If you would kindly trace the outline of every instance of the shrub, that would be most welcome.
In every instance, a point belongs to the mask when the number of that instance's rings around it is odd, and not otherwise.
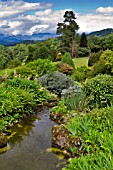
[[[75,52],[75,56],[78,57],[85,57],[89,56],[90,52],[91,52],[89,48],[83,47],[79,47],[77,48],[76,48]]]
[[[16,70],[16,74],[22,78],[28,78],[29,76],[29,79],[33,79],[34,78],[36,74],[36,70],[32,70],[29,66],[28,68],[27,65],[22,65],[24,66],[21,66],[15,69]],[[17,76],[15,74],[14,72],[14,76]]]
[[[44,75],[45,74],[49,73],[50,72],[56,71],[57,69],[57,68],[56,64],[55,64],[49,60],[47,59],[42,59],[38,58],[40,59],[34,60],[34,61],[22,66],[20,66],[14,70],[16,70],[16,73],[13,73],[13,76],[12,73],[8,76],[11,77],[15,76],[13,77],[17,76],[16,77],[26,78],[33,79],[37,76],[39,77]]]
[[[83,93],[81,88],[79,84],[75,85],[77,86],[70,87],[69,89],[64,89],[61,94],[61,98],[63,101],[68,110],[77,110],[82,111],[84,109],[85,109],[86,100],[85,102],[86,95]]]
[[[82,91],[80,85],[78,84],[80,83],[76,84],[76,86],[70,87],[67,89],[63,89],[61,94],[61,98],[62,100],[66,100],[67,98],[71,98],[71,97],[76,95],[78,93],[79,95]]]
[[[71,56],[69,52],[68,52],[64,54],[61,61],[63,63],[69,64],[72,68],[75,68],[75,66]]]
[[[96,107],[94,106],[100,107],[104,107],[111,104],[112,102],[113,104],[113,78],[109,75],[97,75],[97,76],[93,78],[86,81],[83,85],[83,89],[89,99],[89,105],[92,107]]]
[[[37,82],[21,79],[14,78],[16,79],[8,80],[6,81],[1,84],[0,89],[0,128],[3,130],[5,130],[7,125],[12,124],[14,121],[20,119],[18,118],[22,118],[27,114],[32,114],[38,103],[39,104],[43,104],[43,102],[48,101],[52,99],[52,96],[49,95],[45,89],[40,86]]]
[[[47,59],[40,59],[40,58],[36,60],[27,64],[27,67],[31,69],[31,70],[35,70],[37,73],[39,77],[44,75],[45,74],[52,72],[57,70],[57,67],[54,63]]]
[[[60,95],[63,89],[67,89],[72,86],[74,85],[74,83],[72,79],[67,77],[65,74],[58,72],[52,72],[54,73],[50,73],[43,76],[39,78],[39,83],[43,86],[45,87],[52,92],[56,94]]]
[[[56,60],[59,61],[62,59],[62,53],[59,52],[57,55]]]
[[[99,61],[101,55],[103,51],[100,51],[96,53],[95,52],[90,54],[90,56],[88,62],[88,66],[92,66]]]
[[[48,57],[50,54],[48,48],[46,46],[42,46],[40,47],[35,51],[34,55],[34,59],[38,59],[39,58],[44,59],[48,58]]]
[[[8,63],[8,68],[14,68],[20,65],[21,65],[21,60],[19,58],[15,58]]]
[[[74,70],[69,64],[63,63],[58,63],[57,65],[59,72],[63,72],[62,73],[67,75],[72,74],[72,73]]]
[[[113,72],[113,51],[109,50],[104,51],[101,55],[100,58],[101,59],[97,62],[99,63],[94,64],[93,69],[93,73],[92,73],[94,76],[98,74],[111,74],[112,76]]]
[[[79,82],[83,82],[87,77],[87,74],[89,70],[88,67],[84,66],[80,66],[82,67],[78,67],[78,68],[74,70],[73,75],[72,73],[71,78],[75,81]]]

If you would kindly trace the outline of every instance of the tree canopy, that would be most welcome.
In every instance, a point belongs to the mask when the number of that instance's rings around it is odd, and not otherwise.
[[[71,47],[72,52],[72,56],[74,56],[74,41],[76,33],[79,28],[79,27],[75,20],[76,20],[76,19],[75,15],[73,11],[66,11],[63,17],[64,17],[64,21],[62,23],[58,23],[57,26],[57,31],[56,33],[60,35],[61,35],[61,40],[63,48],[64,46],[67,47]]]

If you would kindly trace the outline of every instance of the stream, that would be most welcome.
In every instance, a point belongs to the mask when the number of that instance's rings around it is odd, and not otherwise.
[[[54,125],[56,125],[55,122],[51,121],[49,118],[49,109],[47,108],[42,109],[44,110],[38,111],[37,115],[33,115],[26,118],[21,121],[17,124],[13,125],[10,130],[11,130],[11,134],[8,138],[8,145],[6,149],[1,151],[0,152],[0,170],[61,170],[63,166],[64,168],[65,162],[65,161],[62,154],[56,154],[57,149],[53,148],[52,147],[51,134],[51,130]]]

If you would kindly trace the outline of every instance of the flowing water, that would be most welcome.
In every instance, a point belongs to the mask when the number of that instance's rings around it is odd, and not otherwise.
[[[51,130],[55,123],[49,119],[49,110],[46,108],[41,111],[38,112],[37,116],[35,115],[27,118],[15,125],[11,128],[11,134],[8,138],[8,146],[7,150],[2,150],[3,153],[0,156],[0,170],[61,170],[64,163],[65,163],[63,159],[58,159],[63,157],[62,156],[60,157],[53,152],[52,151],[56,149],[50,149],[52,148],[51,135]]]

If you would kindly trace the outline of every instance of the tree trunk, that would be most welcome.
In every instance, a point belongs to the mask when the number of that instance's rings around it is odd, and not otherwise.
[[[75,54],[74,53],[74,40],[72,38],[72,55],[73,59]]]

